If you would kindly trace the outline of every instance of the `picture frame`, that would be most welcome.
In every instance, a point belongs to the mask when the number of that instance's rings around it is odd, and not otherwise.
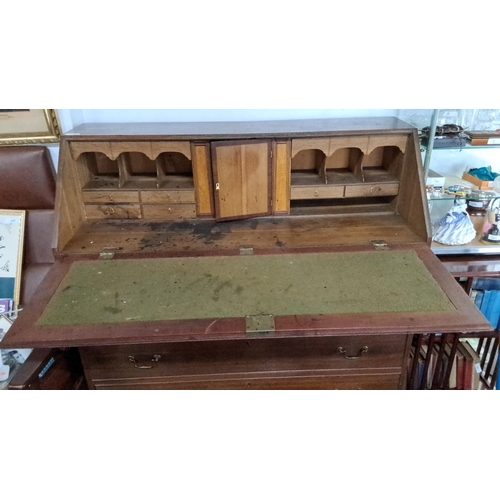
[[[9,301],[11,301],[11,312],[18,309],[20,298],[21,276],[24,242],[25,222],[26,214],[24,210],[2,210],[0,212],[0,303],[3,309],[8,308]]]
[[[0,315],[0,341],[1,341],[10,328],[13,323],[13,322],[10,318],[5,315]]]
[[[60,136],[60,126],[56,109],[0,109],[0,146],[24,145],[54,143],[59,142]]]

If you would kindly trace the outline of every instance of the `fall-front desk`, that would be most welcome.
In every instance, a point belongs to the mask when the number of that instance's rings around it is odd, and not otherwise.
[[[408,357],[413,335],[429,333],[461,333],[491,330],[488,324],[429,248],[429,220],[422,182],[417,131],[395,118],[356,120],[311,120],[243,123],[83,125],[64,136],[61,145],[57,207],[59,219],[57,262],[29,306],[22,312],[4,341],[19,347],[79,347],[89,388],[164,388],[296,388],[393,389],[406,387]]]

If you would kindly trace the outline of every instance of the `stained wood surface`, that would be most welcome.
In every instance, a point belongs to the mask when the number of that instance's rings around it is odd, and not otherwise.
[[[387,134],[387,129],[402,132],[411,132],[414,127],[394,117],[382,117],[376,118],[349,118],[327,119],[261,121],[235,122],[190,122],[168,123],[133,123],[111,124],[83,124],[64,134],[75,142],[80,138],[87,140],[130,140],[131,136],[140,135],[142,140],[167,139],[199,140],[208,139],[230,139],[270,137],[280,138],[311,136],[323,136],[335,133],[345,135],[354,134]]]
[[[241,247],[251,247],[257,250],[266,250],[289,251],[295,249],[370,246],[372,240],[384,240],[389,244],[418,243],[422,241],[408,226],[400,216],[387,212],[387,205],[381,206],[375,204],[376,210],[371,214],[369,207],[361,206],[356,210],[339,206],[339,215],[258,218],[250,220],[230,221],[221,223],[209,220],[193,220],[177,222],[143,220],[134,222],[129,220],[116,221],[110,220],[86,222],[61,253],[67,255],[96,255],[106,248],[115,248],[120,253],[141,255],[148,254],[186,255],[211,254],[230,251],[238,252]],[[346,214],[347,210],[354,213]]]

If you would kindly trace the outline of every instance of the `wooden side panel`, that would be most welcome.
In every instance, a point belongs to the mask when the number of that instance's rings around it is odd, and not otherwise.
[[[83,204],[80,181],[78,175],[77,166],[74,161],[70,150],[70,146],[67,141],[62,140],[61,146],[56,189],[56,213],[58,233],[58,238],[57,245],[53,245],[60,252],[80,228],[84,222],[85,216],[83,209]]]
[[[291,168],[291,141],[281,142],[277,141],[273,143],[274,188],[273,195],[273,212],[275,215],[280,214],[288,214],[290,211],[290,190]]]
[[[423,173],[417,133],[415,132],[408,137],[405,157],[403,163],[399,195],[397,201],[397,210],[414,232],[424,241],[430,244],[431,233],[431,228],[426,196],[424,189]]]
[[[214,159],[213,163],[216,186],[215,192],[216,210],[216,217],[219,221],[271,214],[271,178],[270,157],[271,141],[251,141],[231,142],[221,142],[213,145]]]
[[[210,155],[210,146],[208,142],[204,144],[192,144],[192,153],[193,173],[195,189],[196,209],[198,216],[214,216],[213,189]]]

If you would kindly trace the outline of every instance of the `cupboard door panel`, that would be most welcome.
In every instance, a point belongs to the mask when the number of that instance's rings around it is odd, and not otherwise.
[[[216,215],[216,220],[224,220],[237,219],[255,216],[271,214],[271,166],[270,161],[271,141],[224,141],[212,145],[212,160],[214,171],[214,175]]]

